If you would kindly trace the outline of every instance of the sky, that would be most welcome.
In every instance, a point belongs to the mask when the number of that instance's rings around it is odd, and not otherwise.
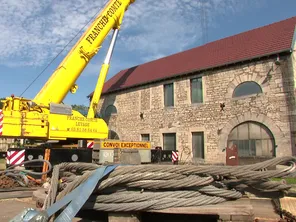
[[[196,47],[223,38],[295,16],[296,0],[290,0],[157,0],[137,0],[126,11],[112,58],[107,80],[113,76],[121,70]],[[84,32],[79,32],[104,5],[107,0],[61,0],[0,0],[0,86],[0,97],[6,97],[12,95],[33,99],[78,39]],[[67,104],[79,104],[88,106],[89,102],[87,97],[94,89],[110,41],[111,31],[98,54],[94,57],[82,73],[77,81],[79,88],[76,94],[68,94],[63,102]],[[202,25],[202,21],[207,24],[207,28]],[[46,66],[49,67],[40,75]],[[61,51],[69,43],[68,47]],[[57,55],[59,56],[52,62]]]

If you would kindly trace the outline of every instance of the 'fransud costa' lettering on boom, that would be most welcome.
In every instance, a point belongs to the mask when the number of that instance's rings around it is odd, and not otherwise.
[[[105,27],[109,20],[117,10],[120,6],[122,3],[118,0],[116,0],[110,7],[107,11],[106,14],[100,17],[99,20],[91,32],[86,38],[87,41],[91,44],[93,43],[103,28]]]

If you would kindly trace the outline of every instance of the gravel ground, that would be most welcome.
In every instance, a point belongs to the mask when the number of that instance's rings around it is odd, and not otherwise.
[[[24,209],[29,208],[35,208],[35,202],[31,199],[33,198],[23,198],[21,199],[10,199],[0,200],[0,221],[3,222],[7,222],[24,210]]]
[[[24,210],[28,208],[31,208],[36,209],[36,202],[31,199],[33,198],[16,198],[14,199],[4,199],[0,200],[0,222],[8,222],[13,218]],[[74,222],[92,222],[92,220],[87,220],[79,218],[81,217],[76,217],[71,221]]]

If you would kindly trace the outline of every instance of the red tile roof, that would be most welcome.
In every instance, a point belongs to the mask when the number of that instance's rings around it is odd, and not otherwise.
[[[275,54],[281,52],[291,50],[296,21],[296,16],[291,18],[245,32],[213,42],[188,50],[134,67],[123,70],[118,73],[105,83],[103,90],[103,94],[159,80],[194,71],[204,70],[208,68],[213,68],[242,61],[253,59],[264,56]]]

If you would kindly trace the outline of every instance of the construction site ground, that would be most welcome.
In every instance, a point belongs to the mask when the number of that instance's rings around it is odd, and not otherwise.
[[[258,221],[279,221],[280,217],[274,210],[274,208],[270,198],[245,197],[235,201],[231,201],[216,205],[212,205],[197,207],[188,207],[174,208],[163,210],[157,210],[141,213],[141,221],[129,214],[109,213],[105,213],[93,211],[81,211],[73,221],[82,222],[96,221],[99,222],[137,222],[142,221],[142,222],[155,220],[160,221],[181,221],[185,222],[198,221],[210,222],[215,221],[254,221],[254,217]],[[43,194],[38,186],[31,187],[13,187],[0,189],[0,221],[7,222],[27,208],[37,208],[36,200],[38,199],[39,194]],[[294,184],[289,196],[281,199],[282,208],[287,210],[296,216],[296,187]],[[40,200],[45,197],[40,196]]]
[[[36,208],[36,202],[30,198],[13,198],[9,199],[0,199],[0,210],[1,208],[0,215],[0,221],[3,222],[8,222],[14,217],[24,210],[28,208]],[[72,221],[77,222],[83,222],[81,221],[87,222],[87,220],[82,220],[81,218],[77,217]]]
[[[239,201],[234,205],[231,204],[233,208],[231,209],[230,205],[226,203],[217,208],[213,206],[215,208],[209,207],[203,207],[204,213],[208,212],[208,213],[212,212],[213,213],[219,209],[223,210],[227,215],[227,212],[239,210],[240,212],[242,207],[244,208],[245,214],[241,216],[237,215],[235,218],[233,215],[232,219],[227,218],[225,214],[222,218],[217,217],[217,215],[197,215],[196,208],[189,208],[187,209],[183,208],[166,211],[153,212],[149,212],[142,214],[141,221],[151,221],[156,219],[157,221],[161,220],[166,221],[203,221],[207,222],[216,221],[252,221],[252,219],[250,220],[246,217],[249,213],[248,207],[252,206],[252,209],[255,210],[255,215],[257,215],[257,221],[279,221],[279,216],[274,213],[271,214],[272,211],[271,206],[266,200],[245,200],[247,199]],[[15,216],[27,208],[36,208],[36,202],[30,197],[26,198],[18,198],[0,199],[0,222],[8,222]],[[93,212],[93,218],[89,218],[90,212],[83,212],[71,221],[80,222],[99,221],[122,222],[124,221],[135,222],[139,220],[135,218],[133,219],[129,215],[119,214],[109,215],[109,219],[107,214],[103,215],[96,215],[96,212]],[[88,215],[88,219],[83,218],[86,213]],[[287,203],[292,200],[288,198],[286,201]],[[262,206],[265,205],[264,209]],[[294,198],[293,202],[296,200]],[[269,220],[265,219],[269,218]],[[253,202],[250,204],[248,203]]]
[[[275,211],[271,199],[272,197],[259,198],[255,196],[247,195],[240,199],[235,201],[230,201],[216,205],[209,205],[197,207],[187,207],[173,208],[162,210],[155,210],[147,212],[142,212],[139,214],[141,218],[140,221],[135,215],[129,214],[99,212],[94,210],[82,211],[71,221],[80,222],[104,222],[128,222],[165,221],[181,221],[185,222],[198,221],[210,222],[215,221],[255,221],[276,221],[280,221],[280,217]],[[32,181],[31,180],[27,187],[22,187],[12,179],[11,179],[3,175],[0,178],[0,221],[3,222],[9,221],[24,210],[28,208],[37,208],[37,199],[43,203],[44,199],[44,192],[42,191],[41,184],[37,184]],[[282,208],[296,216],[296,189],[295,178],[289,178],[285,181],[293,187],[288,191],[288,196],[280,200]]]
[[[9,222],[13,217],[17,215],[24,210],[28,208],[36,208],[36,202],[30,198],[13,198],[9,199],[0,199],[0,221],[3,222]],[[89,214],[89,212],[85,212],[80,215],[81,216],[76,217],[71,221],[76,222],[88,222],[93,221],[95,220],[89,219],[83,219],[84,215],[85,214]],[[173,216],[169,216],[164,217],[166,222],[169,218],[169,221],[180,221],[181,217],[179,216],[174,215]],[[111,220],[109,217],[109,221],[114,221],[112,222],[118,221],[122,221],[123,217],[121,214],[119,219],[117,215],[113,215]],[[108,217],[107,215],[100,215],[101,219],[100,219],[93,214],[93,217],[97,219],[95,221],[106,221]],[[152,221],[149,219],[156,219],[155,213],[148,216],[146,216],[144,221]],[[210,217],[201,217],[202,221],[208,222],[213,221],[217,221]],[[185,219],[185,221],[197,221],[195,220],[190,220],[190,216],[191,215],[183,215],[181,219]],[[162,218],[163,220],[163,215],[158,215],[158,219]],[[135,221],[133,220],[125,220],[128,221]],[[186,218],[189,219],[189,220],[186,220]]]
[[[36,204],[35,201],[32,200],[32,198],[10,198],[8,199],[0,199],[0,210],[1,208],[0,215],[0,221],[7,222],[13,218],[13,217],[21,212],[25,209],[28,208],[35,208]]]

